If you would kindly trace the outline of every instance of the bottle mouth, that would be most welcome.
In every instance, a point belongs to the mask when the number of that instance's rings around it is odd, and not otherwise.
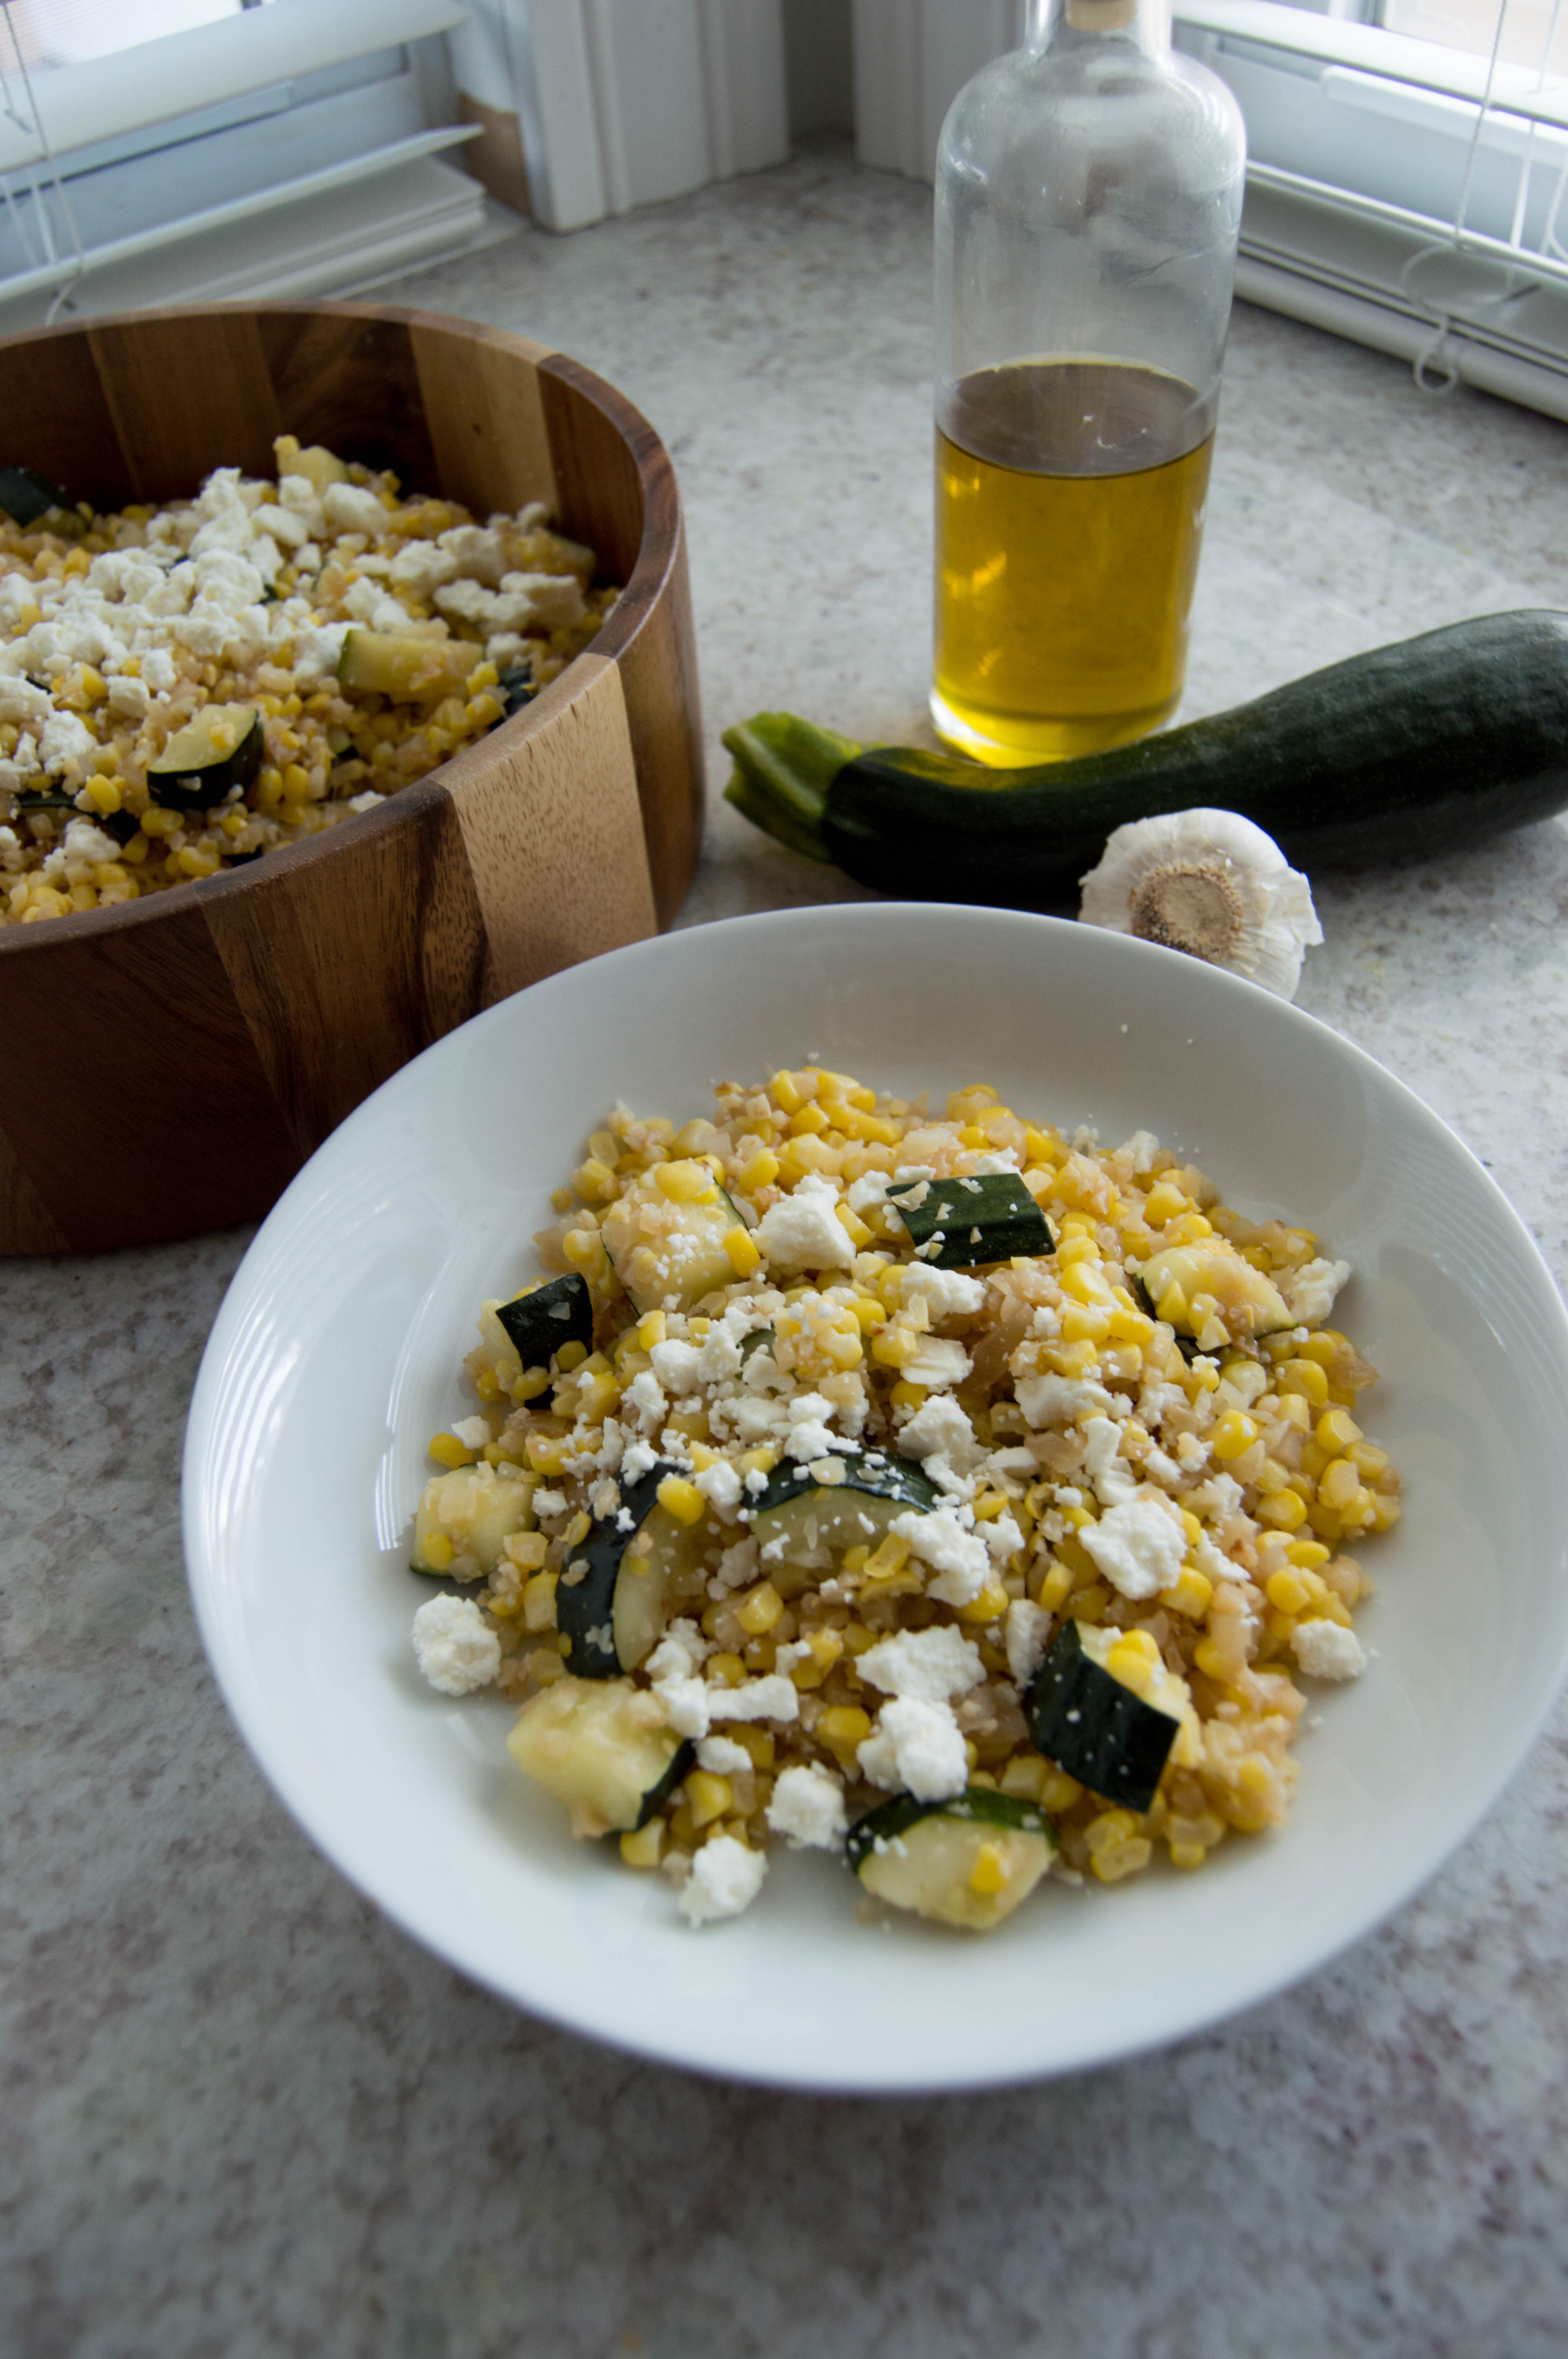
[[[1108,32],[1124,28],[1135,23],[1138,13],[1138,0],[1065,0],[1065,13],[1066,23],[1072,29],[1088,32]]]

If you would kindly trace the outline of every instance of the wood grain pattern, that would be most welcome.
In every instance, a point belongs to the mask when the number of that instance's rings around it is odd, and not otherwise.
[[[422,781],[323,851],[331,853],[300,867],[287,896],[201,892],[203,915],[233,995],[300,1159],[308,1156],[350,1111],[401,1065],[465,1018],[478,1006],[486,954],[484,919],[460,830],[441,787]],[[361,994],[374,993],[374,1022],[364,1022]]]
[[[487,950],[481,996],[487,1006],[568,964],[644,938],[657,929],[626,705],[615,665],[588,653],[552,683],[525,712],[503,761],[448,764],[443,776],[461,828],[483,916]]]
[[[236,464],[251,473],[271,473],[274,439],[284,429],[255,316],[246,310],[228,310],[203,314],[152,314],[143,320],[97,322],[85,335],[115,428],[132,495],[140,501],[186,497],[214,463]],[[211,456],[216,449],[225,452],[222,462]]]
[[[249,866],[111,909],[0,930],[0,1035],[7,1042],[0,1111],[0,1252],[45,1253],[170,1238],[260,1215],[333,1125],[401,1063],[493,999],[589,954],[644,936],[678,909],[695,863],[702,813],[699,722],[679,499],[667,457],[645,419],[588,370],[520,337],[372,305],[226,307],[109,320],[0,342],[1,455],[35,464],[103,507],[138,496],[189,496],[214,465],[270,472],[272,437],[286,429],[488,512],[542,497],[626,586],[593,646],[524,712],[381,808]]]
[[[700,705],[684,529],[674,469],[646,420],[621,396],[575,362],[557,353],[540,364],[541,392],[560,484],[563,514],[574,518],[569,529],[599,549],[614,553],[603,561],[626,580],[626,590],[595,644],[620,667],[636,751],[638,783],[659,924],[667,927],[679,912],[700,852],[705,801]]]
[[[540,501],[555,515],[562,497],[541,398],[537,364],[548,356],[548,347],[475,327],[457,332],[449,322],[417,316],[410,323],[410,342],[434,444],[437,478],[447,496],[460,499],[481,518],[499,509],[514,514],[528,502]],[[612,568],[612,578],[625,579],[621,570]]]

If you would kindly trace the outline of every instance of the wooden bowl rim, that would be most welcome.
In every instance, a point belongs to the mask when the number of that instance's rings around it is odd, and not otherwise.
[[[343,830],[355,827],[360,837],[395,827],[424,810],[449,790],[442,782],[449,768],[478,749],[515,745],[537,731],[598,672],[588,660],[612,661],[631,644],[654,608],[676,561],[681,545],[681,509],[673,466],[657,432],[631,401],[585,364],[512,332],[441,312],[348,300],[161,306],[0,337],[0,353],[93,330],[228,313],[276,316],[330,314],[443,331],[515,351],[541,369],[560,362],[549,374],[592,401],[609,417],[634,461],[644,496],[643,526],[635,564],[612,609],[593,638],[534,701],[423,777],[384,799],[382,805],[243,866],[164,888],[145,898],[55,918],[38,927],[0,926],[0,956],[16,955],[70,940],[117,935],[183,909],[191,897],[251,893],[333,855]]]

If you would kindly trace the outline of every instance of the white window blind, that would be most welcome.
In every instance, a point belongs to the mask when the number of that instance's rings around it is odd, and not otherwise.
[[[43,320],[170,300],[339,291],[492,235],[479,184],[438,158],[475,134],[457,121],[440,38],[465,19],[458,0],[267,0],[218,13],[219,0],[131,0],[106,24],[107,0],[0,0],[0,329],[11,331]],[[180,27],[137,39],[146,24]]]
[[[1237,288],[1245,297],[1409,358],[1430,389],[1462,380],[1568,419],[1568,0],[1383,0],[1386,24],[1358,20],[1377,0],[1329,0],[1329,14],[1267,0],[1174,0],[1173,41],[1228,81],[1247,118],[1249,166]],[[945,109],[967,75],[1021,38],[1019,0],[855,0],[858,148],[864,161],[929,178]]]

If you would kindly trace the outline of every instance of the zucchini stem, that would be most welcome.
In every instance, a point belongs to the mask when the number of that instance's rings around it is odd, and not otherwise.
[[[828,788],[842,767],[863,750],[860,745],[789,713],[762,713],[724,732],[722,742],[734,759],[735,766],[724,797],[748,819],[792,850],[826,864],[833,864],[821,832]]]

